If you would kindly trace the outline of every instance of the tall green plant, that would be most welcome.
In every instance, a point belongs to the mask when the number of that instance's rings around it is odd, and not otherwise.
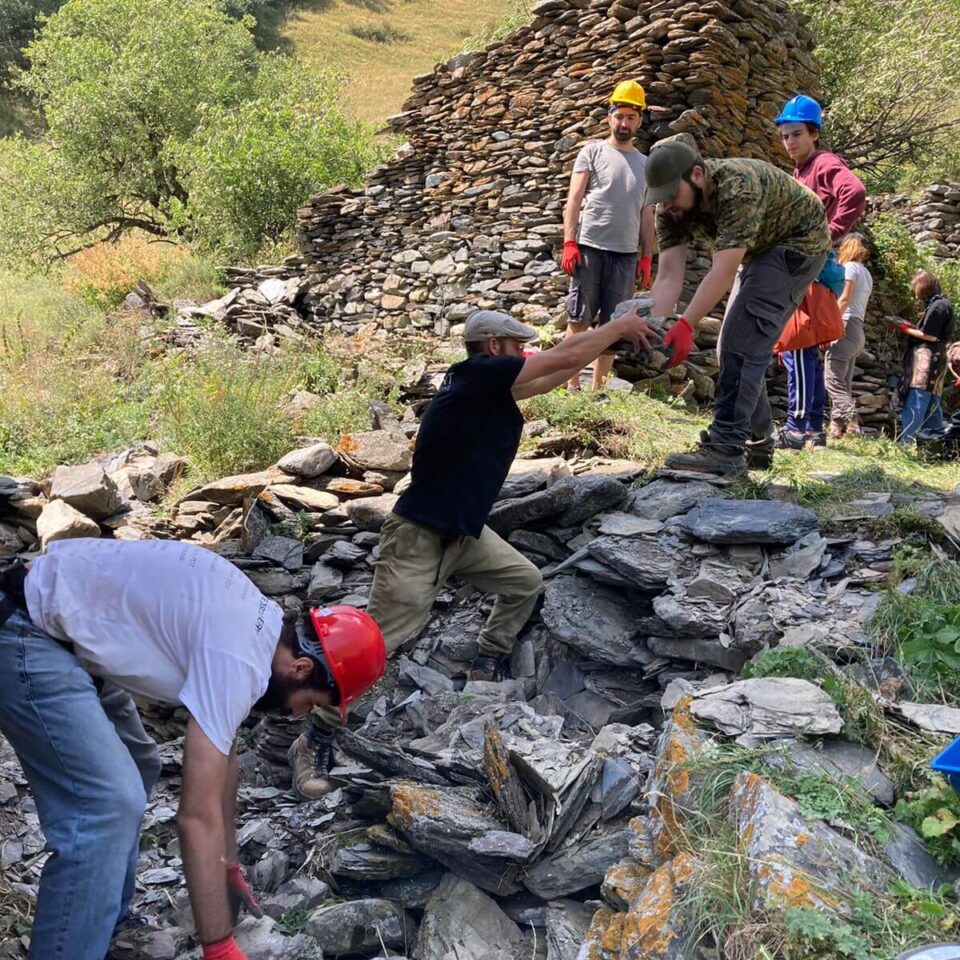
[[[828,107],[827,131],[831,145],[851,160],[878,186],[894,184],[909,164],[915,177],[960,170],[960,157],[954,132],[960,113],[960,0],[794,0],[794,4],[809,16],[816,43],[816,56],[822,70],[821,93]]]

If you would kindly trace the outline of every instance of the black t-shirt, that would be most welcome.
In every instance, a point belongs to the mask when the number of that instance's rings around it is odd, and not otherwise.
[[[926,303],[923,317],[920,324],[920,328],[924,333],[935,337],[941,342],[945,342],[951,339],[953,329],[954,311],[950,301],[941,295],[934,295]]]
[[[520,357],[493,357],[479,353],[451,367],[440,389],[428,407],[420,427],[413,456],[411,485],[398,501],[394,509],[399,516],[450,534],[479,537],[519,446],[524,419],[510,391],[524,363]]]

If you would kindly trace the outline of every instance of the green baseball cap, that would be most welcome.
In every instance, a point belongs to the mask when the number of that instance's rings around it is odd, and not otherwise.
[[[701,161],[695,152],[685,143],[678,141],[671,141],[655,147],[650,152],[645,172],[646,180],[645,204],[663,203],[670,200],[676,195],[681,179],[695,165]]]

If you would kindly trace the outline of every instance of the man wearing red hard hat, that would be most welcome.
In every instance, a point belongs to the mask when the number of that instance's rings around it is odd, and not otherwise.
[[[237,776],[236,731],[252,709],[298,717],[319,706],[339,706],[341,712],[384,674],[386,646],[378,626],[366,613],[344,606],[311,611],[298,621],[285,622],[280,608],[227,560],[202,547],[171,541],[127,542],[77,539],[52,543],[46,554],[0,578],[0,730],[16,753],[36,802],[38,815],[51,855],[42,870],[29,956],[33,960],[103,960],[116,925],[125,918],[134,891],[141,820],[149,795],[161,772],[157,747],[145,732],[130,695],[149,701],[182,704],[190,713],[185,739],[178,829],[187,885],[205,960],[246,960],[232,934],[232,905],[241,899],[259,916],[259,910],[239,865],[234,832]]]

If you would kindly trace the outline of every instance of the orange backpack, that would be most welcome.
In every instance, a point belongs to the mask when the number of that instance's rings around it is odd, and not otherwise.
[[[815,281],[810,287],[800,305],[790,318],[774,349],[775,354],[796,350],[816,345],[827,345],[843,337],[844,333],[844,324],[839,309],[837,298],[830,289]]]

